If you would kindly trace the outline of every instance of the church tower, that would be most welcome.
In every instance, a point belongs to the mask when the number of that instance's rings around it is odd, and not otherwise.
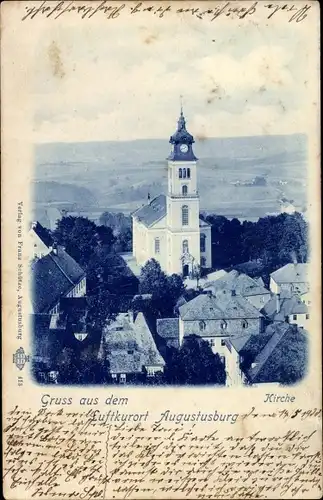
[[[188,275],[194,270],[195,266],[200,265],[200,240],[199,217],[199,197],[197,187],[197,159],[193,152],[194,137],[186,130],[186,124],[182,107],[179,119],[176,132],[171,136],[169,141],[172,146],[171,152],[167,159],[168,161],[168,175],[167,210],[166,224],[167,232],[167,248],[168,252],[167,261],[167,270],[168,274],[174,273]]]

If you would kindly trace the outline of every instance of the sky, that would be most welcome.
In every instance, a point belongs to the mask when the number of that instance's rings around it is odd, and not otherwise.
[[[307,39],[308,29],[305,24],[238,22],[212,24],[188,17],[176,17],[152,22],[135,16],[130,24],[126,18],[107,23],[82,22],[72,27],[63,23],[48,23],[39,35],[39,41],[34,50],[32,89],[34,120],[34,142],[71,142],[165,138],[174,132],[180,109],[181,94],[189,131],[199,138],[301,133],[305,132],[304,117],[308,104],[309,58]]]

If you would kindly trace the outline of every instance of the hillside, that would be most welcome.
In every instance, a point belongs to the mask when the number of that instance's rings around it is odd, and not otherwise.
[[[35,179],[35,208],[39,209],[40,205],[68,201],[75,204],[75,209],[91,212],[108,210],[128,213],[146,201],[149,192],[152,197],[166,191],[167,177],[167,168],[166,157],[169,151],[168,140],[137,140],[139,141],[43,144],[36,146]],[[256,218],[270,212],[279,211],[282,197],[292,201],[301,210],[306,204],[307,152],[306,136],[301,135],[216,139],[212,138],[196,142],[195,151],[200,160],[198,168],[199,189],[201,200],[201,210],[213,211],[231,217]]]

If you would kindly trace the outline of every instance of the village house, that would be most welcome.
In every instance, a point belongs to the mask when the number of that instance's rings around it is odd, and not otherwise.
[[[171,151],[168,157],[168,187],[167,194],[161,194],[136,210],[132,215],[133,225],[133,255],[138,266],[143,266],[149,259],[153,258],[159,262],[162,269],[168,274],[176,273],[185,276],[191,275],[200,267],[211,268],[211,225],[200,218],[199,209],[199,195],[197,183],[197,159],[193,150],[194,137],[187,131],[183,110],[181,111],[176,132],[170,137]]]
[[[298,328],[294,325],[290,325],[286,323],[279,322],[268,326],[264,334],[258,335],[246,335],[228,339],[226,341],[225,365],[226,371],[226,385],[229,386],[268,384],[279,386],[286,383],[286,376],[284,366],[287,361],[286,354],[292,347],[293,339],[297,338],[297,350],[293,352],[293,356],[297,356],[293,363],[298,366],[301,376],[306,369],[303,365],[307,355],[307,339],[306,332]]]
[[[50,234],[48,230],[43,227],[38,221],[36,221],[31,223],[30,229],[28,233],[28,241],[30,260],[37,258],[41,258],[49,254],[52,250],[54,241]]]
[[[262,310],[261,309],[262,314],[272,322],[284,322],[297,325],[301,328],[307,328],[310,318],[309,306],[296,295],[289,296],[288,290],[287,293],[283,292],[280,294],[273,295],[271,299],[266,304]]]
[[[117,316],[116,320],[107,326],[103,334],[99,351],[98,358],[107,360],[109,363],[109,369],[113,382],[122,384],[127,383],[144,381],[146,377],[152,379],[164,371],[165,362],[157,348],[153,337],[142,312],[139,312],[134,319],[131,312],[127,313],[121,313]]]
[[[232,271],[213,281],[209,280],[203,287],[204,291],[211,290],[218,298],[222,293],[223,295],[230,294],[233,290],[237,296],[238,295],[245,298],[255,307],[260,310],[270,300],[271,296],[270,291],[266,289],[262,281],[261,282],[235,270]]]
[[[74,259],[62,247],[54,245],[45,256],[40,258],[36,257],[31,261],[29,277],[30,281],[31,291],[30,313],[39,314],[53,314],[59,312],[59,302],[62,297],[81,297],[86,295],[86,276],[84,271]]]
[[[157,320],[157,332],[165,341],[169,347],[174,347],[181,346],[185,337],[192,335],[197,335],[207,342],[210,346],[213,352],[218,354],[223,357],[226,349],[225,344],[225,339],[235,336],[250,334],[258,334],[262,332],[263,328],[263,316],[246,298],[234,294],[225,296],[221,294],[218,298],[209,291],[207,293],[203,293],[179,307],[179,318],[170,318]]]
[[[270,290],[275,294],[279,294],[283,292],[289,292],[290,295],[295,294],[299,295],[308,291],[309,287],[308,264],[304,263],[289,263],[270,274]]]

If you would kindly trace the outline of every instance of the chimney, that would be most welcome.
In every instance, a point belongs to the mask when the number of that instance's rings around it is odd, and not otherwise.
[[[276,294],[276,313],[278,314],[280,311],[280,294]]]

